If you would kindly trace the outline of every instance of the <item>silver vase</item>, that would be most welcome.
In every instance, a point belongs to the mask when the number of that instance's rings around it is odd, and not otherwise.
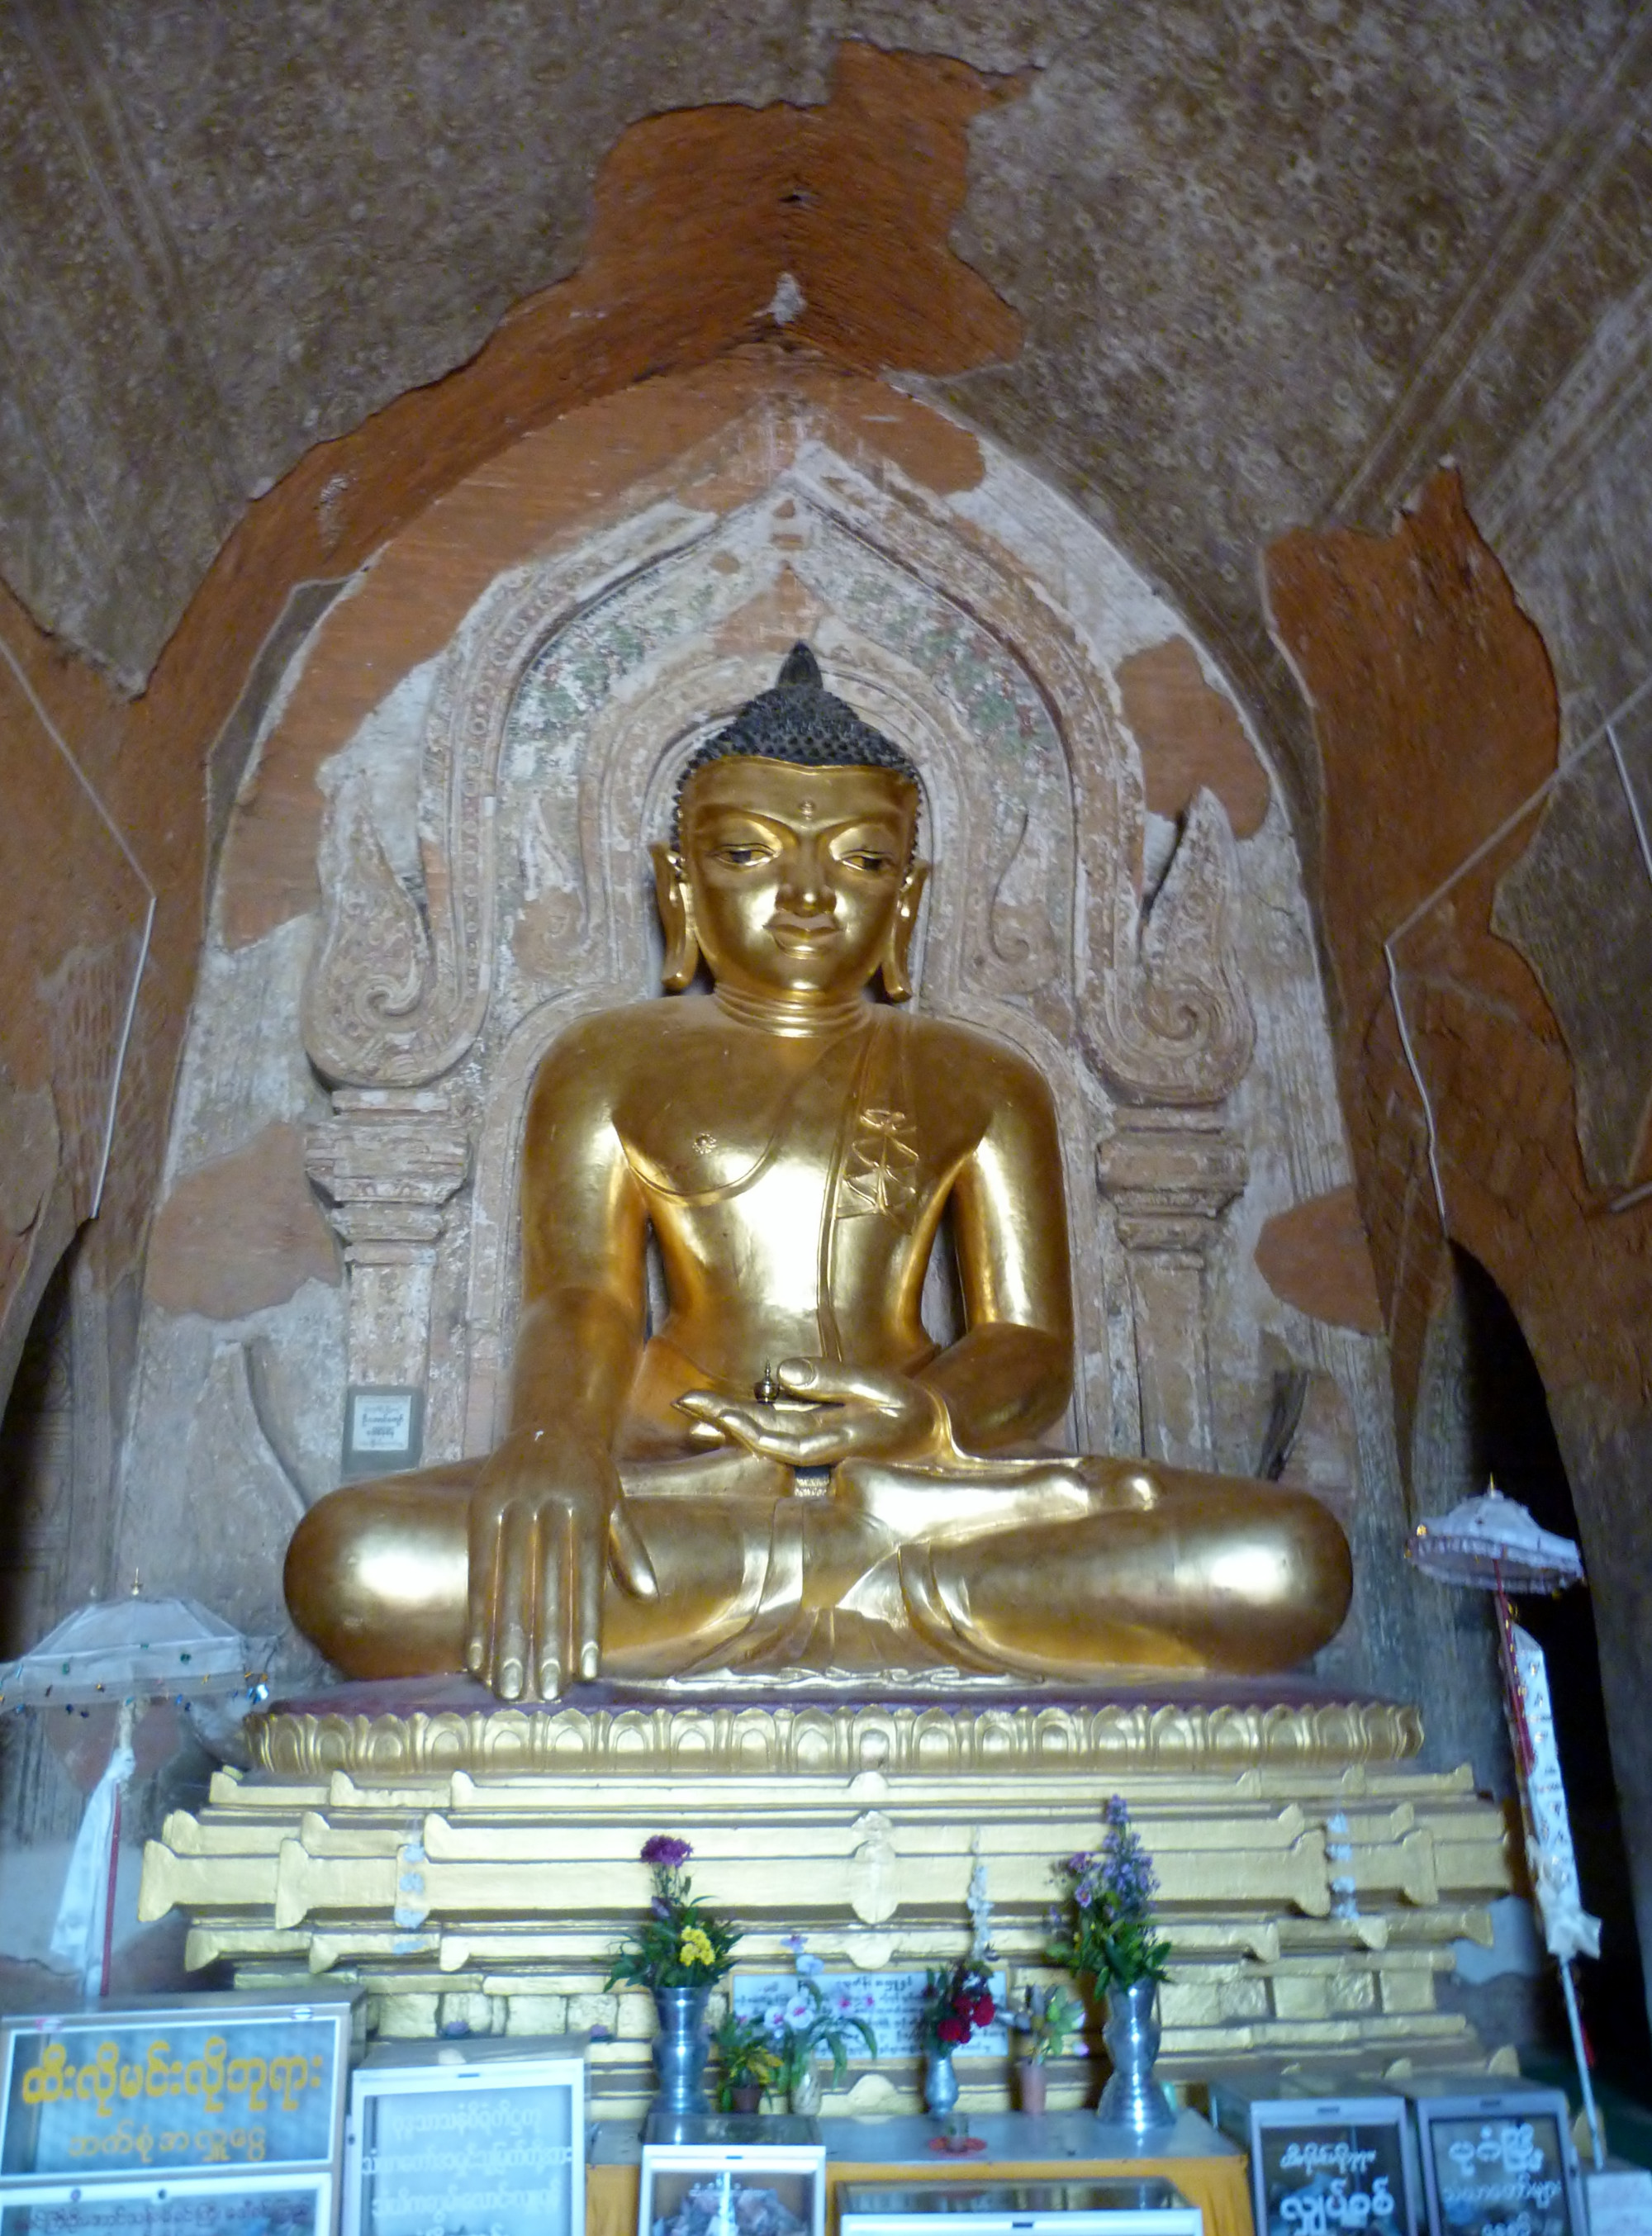
[[[928,2111],[939,2118],[952,2111],[958,2102],[959,2086],[950,2050],[932,2049],[926,2055],[924,2100]]]
[[[1152,2077],[1161,2039],[1156,1982],[1142,1978],[1126,1986],[1112,1985],[1107,1989],[1103,2038],[1113,2068],[1102,2095],[1097,2114],[1102,2121],[1123,2126],[1140,2135],[1173,2124],[1175,2116],[1164,2090]]]
[[[705,2021],[710,1987],[655,1988],[653,1992],[660,2027],[652,2050],[659,2085],[655,2108],[675,2115],[701,2114],[708,2110],[703,2081],[709,2048]]]

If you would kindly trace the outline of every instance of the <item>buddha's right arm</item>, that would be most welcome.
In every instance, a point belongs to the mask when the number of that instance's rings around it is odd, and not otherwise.
[[[512,1377],[510,1431],[544,1430],[572,1434],[611,1450],[635,1374],[642,1342],[642,1317],[608,1291],[563,1288],[525,1302],[518,1327]]]
[[[615,1055],[600,1017],[586,1021],[557,1043],[541,1068],[530,1101],[522,1162],[523,1304],[512,1371],[511,1429],[574,1436],[611,1450],[635,1374],[646,1334],[646,1207],[613,1121]]]

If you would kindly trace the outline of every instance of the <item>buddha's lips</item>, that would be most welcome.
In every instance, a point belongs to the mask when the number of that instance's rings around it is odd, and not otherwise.
[[[836,935],[839,928],[835,917],[799,918],[776,914],[769,919],[767,927],[783,952],[797,952],[821,944]]]

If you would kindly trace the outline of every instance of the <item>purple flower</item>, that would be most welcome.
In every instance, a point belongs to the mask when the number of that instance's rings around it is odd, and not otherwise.
[[[644,1845],[641,1851],[641,1861],[655,1868],[679,1868],[688,1861],[693,1852],[690,1843],[673,1836],[659,1834],[651,1837]]]
[[[1104,1807],[1103,1818],[1109,1829],[1122,1831],[1129,1828],[1129,1821],[1128,1805],[1122,1797],[1116,1793],[1109,1798]]]

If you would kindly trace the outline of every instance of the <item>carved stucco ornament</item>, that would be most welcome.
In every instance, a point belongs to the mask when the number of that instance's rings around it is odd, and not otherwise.
[[[1037,683],[1051,709],[1070,771],[1086,921],[1076,970],[1079,1038],[1086,1060],[1114,1094],[1130,1102],[1195,1108],[1221,1102],[1246,1075],[1255,1030],[1234,947],[1236,855],[1225,813],[1212,794],[1195,799],[1163,883],[1144,908],[1132,878],[1142,852],[1143,805],[1101,679],[1075,635],[1037,589],[917,490],[876,490],[849,471],[833,472],[829,489],[793,472],[778,477],[791,498],[976,619]],[[541,647],[600,583],[630,587],[697,543],[708,544],[729,525],[665,503],[562,560],[502,580],[440,665],[425,725],[421,895],[412,895],[391,867],[359,779],[340,785],[328,814],[320,864],[327,918],[303,1002],[306,1047],[322,1075],[343,1085],[418,1086],[463,1060],[488,1015],[498,884],[495,820],[499,754],[517,686]],[[991,931],[994,950],[1027,950],[1028,933],[1001,903]]]

